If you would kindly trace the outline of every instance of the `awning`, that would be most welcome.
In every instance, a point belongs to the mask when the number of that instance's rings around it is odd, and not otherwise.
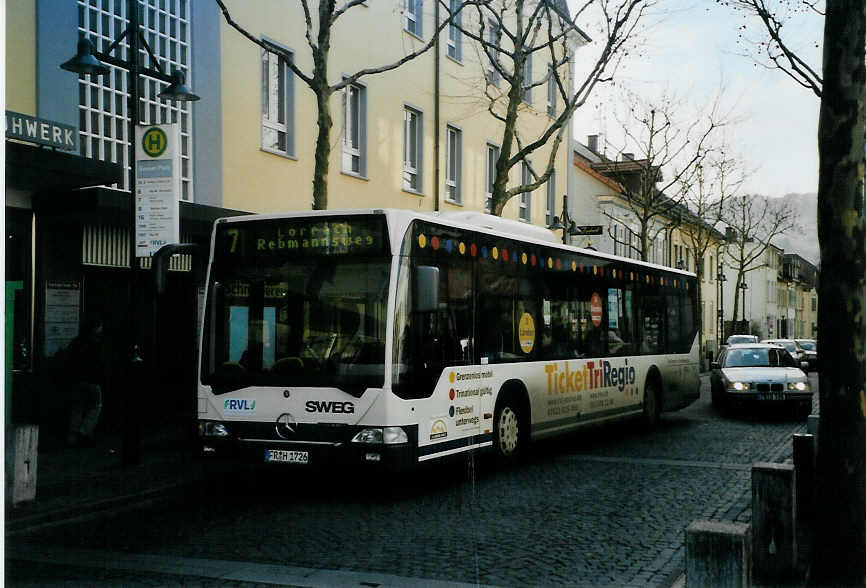
[[[122,182],[125,171],[122,165],[83,157],[72,153],[11,141],[5,142],[6,169],[6,184],[10,187],[35,193],[45,191],[68,190],[89,186],[106,185]]]

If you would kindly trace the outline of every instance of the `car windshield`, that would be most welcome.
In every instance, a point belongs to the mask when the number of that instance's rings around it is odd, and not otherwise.
[[[727,343],[731,344],[752,343],[757,342],[755,336],[747,335],[742,335],[740,336],[730,336]]]
[[[749,348],[733,349],[729,350],[725,358],[724,367],[778,367],[786,365],[785,358],[785,354],[782,350],[769,347]]]
[[[804,340],[797,340],[797,342],[801,348],[810,351],[816,351],[816,344],[814,341]]]

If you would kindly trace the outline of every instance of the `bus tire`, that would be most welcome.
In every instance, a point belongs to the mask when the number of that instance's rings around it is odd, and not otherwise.
[[[518,393],[511,392],[504,395],[498,402],[494,413],[493,444],[497,458],[505,463],[514,461],[523,454],[528,436],[528,413],[524,414],[524,404],[520,402]]]
[[[661,409],[661,389],[658,378],[651,374],[647,379],[644,390],[644,394],[642,418],[643,423],[646,429],[654,429],[658,424],[660,419]]]

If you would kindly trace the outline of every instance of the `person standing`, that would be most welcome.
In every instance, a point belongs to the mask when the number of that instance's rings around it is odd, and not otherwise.
[[[104,367],[102,343],[103,327],[101,320],[87,321],[83,330],[69,345],[66,356],[67,374],[72,387],[72,399],[67,442],[72,446],[93,444],[94,432],[102,411],[102,383]]]

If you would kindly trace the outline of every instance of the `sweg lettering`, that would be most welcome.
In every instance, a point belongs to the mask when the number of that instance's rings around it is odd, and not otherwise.
[[[545,365],[545,370],[548,378],[548,394],[564,394],[599,388],[615,387],[622,392],[626,385],[634,384],[636,379],[636,371],[634,367],[625,366],[615,367],[610,361],[600,360],[597,366],[595,361],[586,362],[581,370],[571,371],[568,362],[564,362],[564,370],[560,370],[558,364],[554,363]]]
[[[224,402],[224,409],[230,411],[250,411],[254,410],[255,406],[255,401],[251,401],[247,399],[226,399]]]
[[[311,413],[315,412],[328,413],[354,413],[354,405],[350,402],[328,401],[318,401],[310,400],[306,402],[306,411]]]

